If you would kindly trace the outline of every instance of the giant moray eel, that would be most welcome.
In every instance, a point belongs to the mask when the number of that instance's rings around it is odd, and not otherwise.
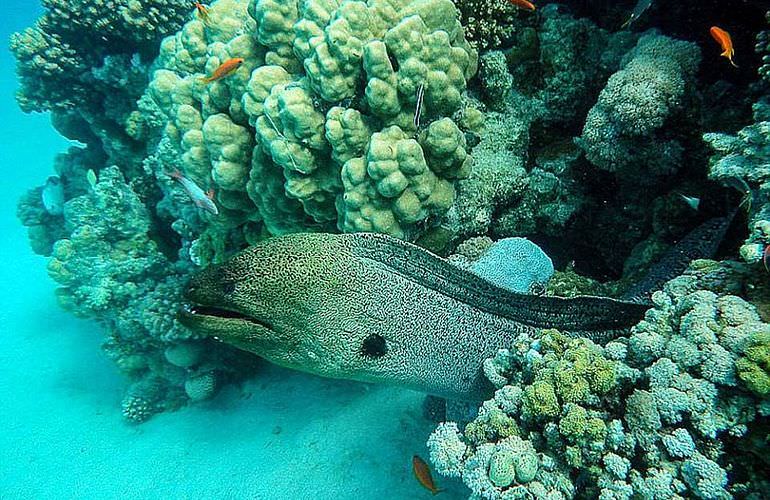
[[[597,297],[564,298],[518,294],[498,287],[421,248],[387,236],[364,233],[342,235],[311,233],[276,237],[257,244],[224,263],[207,268],[193,278],[186,292],[190,303],[180,315],[181,322],[195,330],[258,355],[278,365],[329,377],[396,384],[453,399],[478,400],[488,396],[493,387],[482,374],[481,363],[524,332],[544,328],[557,328],[604,343],[640,320],[649,306],[646,300],[619,300]],[[709,249],[706,243],[724,234],[725,218],[688,242],[697,249],[676,253],[687,260]],[[671,269],[681,269],[681,263],[672,258]]]

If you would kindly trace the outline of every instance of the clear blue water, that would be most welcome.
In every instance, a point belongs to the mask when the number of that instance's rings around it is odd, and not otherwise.
[[[431,497],[412,476],[411,457],[416,453],[427,456],[423,443],[434,426],[420,415],[423,395],[405,390],[317,378],[270,367],[243,386],[227,388],[211,401],[157,416],[140,426],[127,424],[119,410],[125,382],[99,348],[104,335],[97,324],[76,319],[59,309],[53,297],[54,284],[45,272],[45,259],[31,253],[24,229],[15,217],[16,200],[26,189],[43,183],[52,172],[52,157],[67,147],[67,142],[53,130],[46,115],[25,115],[19,111],[12,97],[16,86],[12,56],[5,47],[0,54],[0,161],[3,171],[0,201],[0,293],[0,499],[92,498],[99,499],[124,498],[379,499]],[[10,33],[32,24],[39,13],[29,0],[12,0],[4,5],[0,36],[6,42]],[[463,486],[438,479],[440,485],[450,489],[441,495],[444,499],[463,497]]]

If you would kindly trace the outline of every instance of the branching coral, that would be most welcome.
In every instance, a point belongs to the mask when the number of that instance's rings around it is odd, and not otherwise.
[[[749,380],[761,383],[766,379],[766,338],[770,325],[762,322],[753,307],[736,296],[723,294],[721,284],[710,291],[702,289],[713,277],[708,265],[672,281],[654,295],[655,306],[627,337],[619,338],[602,347],[584,339],[570,338],[552,329],[532,337],[520,336],[512,345],[484,364],[484,371],[498,388],[493,399],[483,403],[477,416],[462,432],[454,423],[441,424],[428,443],[437,471],[461,478],[478,498],[545,498],[545,492],[559,492],[561,498],[575,496],[578,483],[583,495],[605,498],[666,498],[678,495],[699,498],[726,498],[735,493],[767,495],[766,484],[759,480],[762,469],[746,451],[752,446],[737,444],[767,419],[769,407]]]
[[[715,133],[706,133],[704,138],[715,152],[710,161],[709,177],[719,182],[744,192],[745,203],[749,209],[749,235],[740,251],[741,255],[747,262],[758,263],[762,260],[765,247],[770,243],[770,101],[761,100],[754,105],[754,123],[742,129],[735,136]]]
[[[183,263],[172,264],[161,251],[158,242],[152,238],[153,222],[149,212],[139,197],[115,166],[102,170],[97,183],[82,194],[73,197],[64,205],[63,224],[66,236],[56,241],[48,268],[50,276],[62,286],[57,290],[57,297],[63,306],[77,314],[95,318],[112,333],[104,348],[124,373],[134,382],[124,401],[124,413],[128,419],[142,421],[158,411],[179,406],[185,399],[182,386],[189,386],[188,397],[198,400],[212,394],[217,376],[238,370],[239,362],[229,351],[208,350],[204,353],[195,336],[176,321],[184,280],[182,273],[188,268]],[[187,372],[207,363],[211,368],[187,379]],[[229,358],[230,367],[220,361]]]

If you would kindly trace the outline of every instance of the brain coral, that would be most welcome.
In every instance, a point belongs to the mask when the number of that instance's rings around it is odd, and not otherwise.
[[[216,188],[217,202],[225,211],[216,224],[233,229],[245,220],[262,221],[270,233],[335,228],[347,231],[378,231],[409,239],[418,235],[422,222],[447,210],[454,200],[454,181],[468,174],[469,165],[464,134],[452,117],[460,110],[467,81],[476,71],[477,56],[464,37],[451,0],[402,0],[361,2],[293,1],[280,3],[270,0],[221,0],[211,5],[208,22],[191,20],[177,34],[164,40],[146,98],[148,120],[160,125],[161,143],[180,152],[180,169],[203,188]],[[245,63],[230,76],[207,85],[200,80],[228,59],[242,57]],[[423,95],[421,122],[414,120],[417,94]],[[170,166],[162,158],[154,164],[158,177]]]

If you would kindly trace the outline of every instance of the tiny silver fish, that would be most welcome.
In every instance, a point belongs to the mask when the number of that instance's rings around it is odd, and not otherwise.
[[[420,120],[424,95],[424,85],[421,83],[417,89],[416,96],[416,104],[414,116],[413,123],[416,129],[419,129],[420,124]]]
[[[95,188],[98,181],[97,175],[93,169],[89,169],[86,173],[86,179],[91,189]]]
[[[46,211],[52,215],[60,215],[63,213],[64,197],[64,192],[60,177],[54,175],[49,177],[48,177],[41,194],[43,204]]]
[[[631,12],[630,16],[626,22],[621,26],[621,29],[624,29],[639,18],[652,4],[652,0],[638,0],[635,6]]]
[[[688,196],[681,193],[677,193],[688,206],[694,210],[697,211],[701,200],[697,197]]]
[[[205,193],[194,181],[184,176],[179,170],[175,170],[169,173],[168,175],[180,183],[191,199],[196,206],[214,215],[218,215],[219,211],[213,200],[214,194],[213,189]]]

